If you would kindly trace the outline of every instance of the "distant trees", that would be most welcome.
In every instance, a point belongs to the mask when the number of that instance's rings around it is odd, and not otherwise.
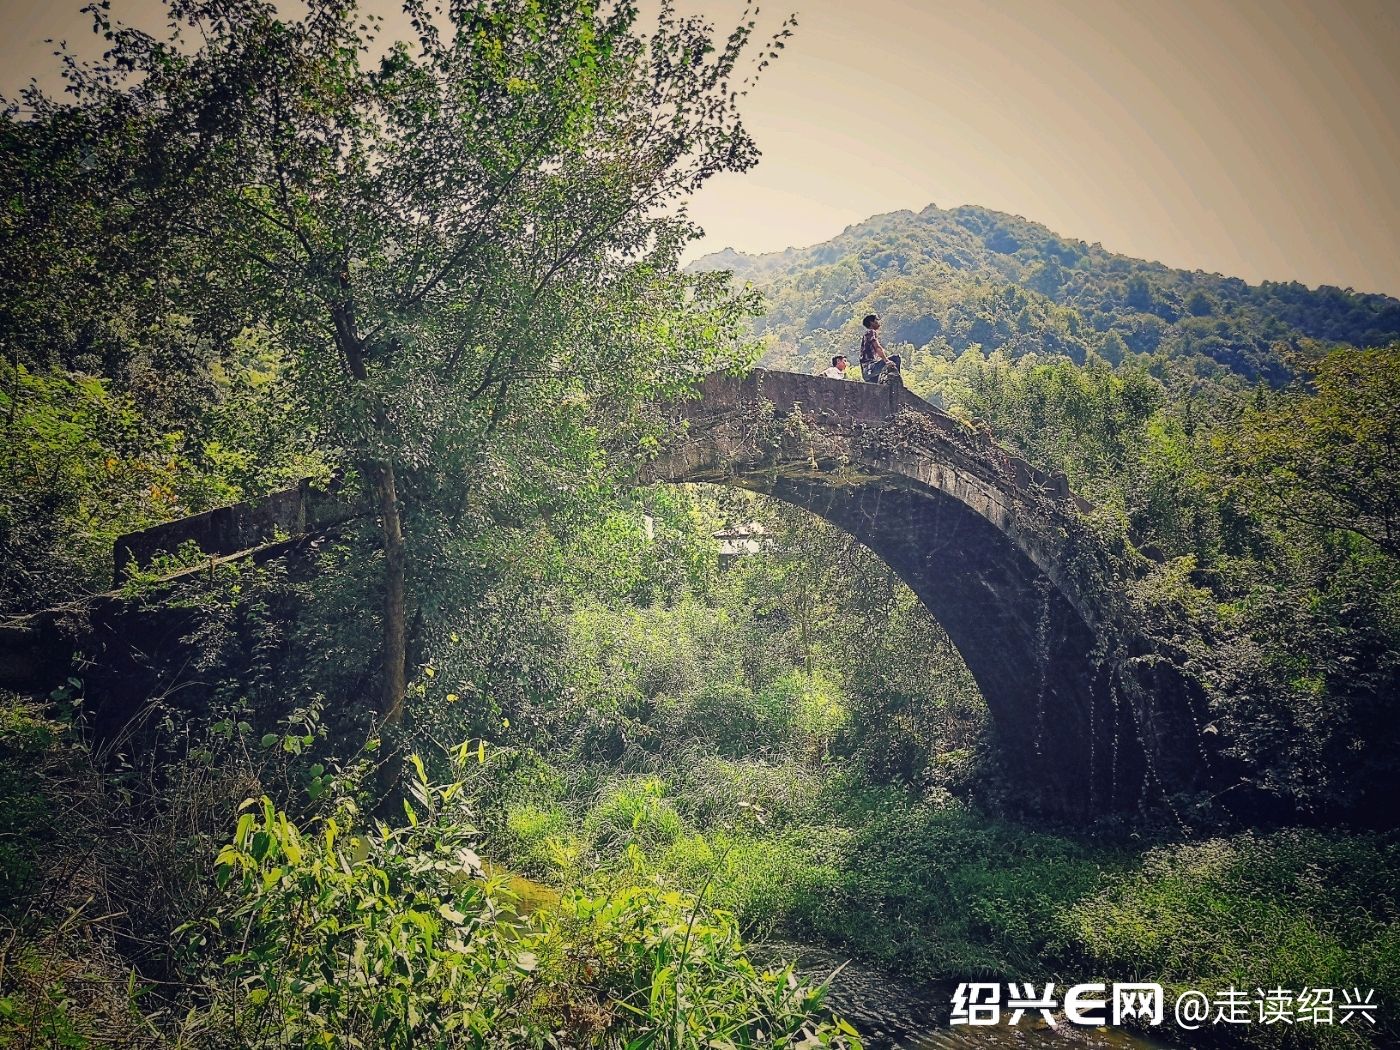
[[[1053,298],[1060,292],[1065,280],[1063,268],[1057,258],[1051,257],[1040,264],[1030,272],[1027,281],[1029,287],[1045,295]]]
[[[1225,371],[1280,387],[1290,376],[1275,346],[1310,338],[1361,345],[1381,345],[1400,336],[1400,300],[1332,288],[1308,289],[1296,284],[1249,285],[1238,279],[1178,270],[1109,253],[1101,247],[1065,240],[1033,222],[971,206],[944,211],[931,207],[916,215],[903,213],[871,219],[823,245],[748,264],[744,273],[760,286],[773,305],[764,327],[782,346],[801,347],[812,331],[854,324],[863,313],[876,308],[886,319],[889,339],[921,345],[937,336],[959,353],[972,344],[1018,356],[1027,352],[1062,353],[1080,362],[1089,349],[1102,352],[1088,333],[1116,333],[1131,353],[1185,359],[1202,375]],[[1007,323],[1001,295],[1008,290],[1023,294],[1025,323]],[[844,277],[855,264],[861,276],[853,284],[829,279],[838,268]],[[1116,341],[1105,355],[1118,363]]]
[[[1356,533],[1393,556],[1400,556],[1400,346],[1400,342],[1387,348],[1364,350],[1341,349],[1327,352],[1307,367],[1307,378],[1297,389],[1275,397],[1263,397],[1243,418],[1239,435],[1231,442],[1249,491],[1258,498],[1269,514],[1282,521]]]
[[[1153,305],[1153,298],[1151,289],[1145,278],[1139,273],[1129,278],[1125,286],[1124,302],[1129,306],[1140,311],[1151,312]]]
[[[1191,293],[1187,300],[1186,305],[1188,312],[1195,317],[1209,316],[1213,311],[1213,305],[1209,297],[1202,290],[1198,289]]]

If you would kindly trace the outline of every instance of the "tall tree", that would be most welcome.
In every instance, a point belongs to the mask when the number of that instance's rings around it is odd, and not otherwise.
[[[630,1],[599,5],[583,0],[403,0],[411,40],[386,42],[381,19],[348,0],[312,0],[303,19],[289,20],[262,0],[167,0],[168,32],[158,36],[114,22],[106,0],[88,9],[110,47],[96,64],[66,60],[67,100],[30,90],[7,112],[7,189],[19,216],[9,229],[28,246],[9,282],[29,283],[6,337],[37,328],[44,309],[65,309],[48,289],[64,282],[89,290],[79,328],[113,297],[187,315],[220,339],[252,327],[285,345],[318,434],[365,482],[378,514],[383,564],[381,717],[393,723],[403,717],[409,614],[405,490],[441,519],[491,485],[508,463],[529,459],[546,477],[545,488],[576,488],[580,474],[609,473],[604,441],[641,428],[647,401],[680,393],[696,376],[725,361],[752,300],[731,292],[723,276],[681,274],[678,255],[695,233],[683,200],[716,172],[747,170],[759,156],[737,110],[746,87],[783,46],[791,19],[740,69],[756,27],[748,14],[726,38],[701,18],[678,16],[668,1],[646,34]],[[55,266],[42,247],[76,241],[92,247],[67,251]]]

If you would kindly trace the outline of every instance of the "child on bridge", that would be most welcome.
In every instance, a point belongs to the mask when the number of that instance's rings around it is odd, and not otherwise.
[[[846,378],[846,371],[848,367],[848,362],[845,355],[836,355],[831,358],[831,365],[820,373],[821,376],[832,379],[843,380]]]

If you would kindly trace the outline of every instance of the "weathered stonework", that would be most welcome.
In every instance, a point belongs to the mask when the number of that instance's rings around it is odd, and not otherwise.
[[[1115,612],[1077,587],[1064,553],[1078,514],[1090,508],[1070,492],[1063,476],[1045,476],[976,430],[893,384],[881,386],[760,370],[743,377],[711,376],[700,386],[700,396],[674,410],[671,450],[649,466],[642,480],[723,484],[763,492],[813,512],[858,538],[898,574],[940,622],[964,658],[987,701],[1011,770],[1035,809],[1074,820],[1161,799],[1162,794],[1198,788],[1205,769],[1185,681],[1132,640],[1109,635]]]
[[[342,523],[357,513],[334,489],[328,492],[317,489],[305,480],[294,487],[271,493],[261,498],[203,512],[119,537],[114,546],[114,587],[123,584],[128,566],[146,569],[156,554],[175,552],[187,543],[193,543],[205,555],[219,557],[255,549],[278,540],[304,535],[308,532]]]

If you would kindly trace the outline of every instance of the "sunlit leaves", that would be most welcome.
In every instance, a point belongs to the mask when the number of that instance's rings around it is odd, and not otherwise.
[[[728,918],[702,913],[691,899],[654,888],[631,887],[597,898],[573,895],[530,917],[516,914],[505,876],[484,871],[456,792],[420,778],[422,814],[406,827],[356,834],[358,815],[348,806],[323,820],[321,835],[301,830],[267,799],[246,802],[230,843],[218,855],[217,880],[226,907],[219,917],[186,925],[191,942],[218,953],[206,974],[200,1025],[247,1046],[316,1045],[326,1040],[391,1048],[490,1045],[486,1038],[509,1031],[529,1043],[561,1030],[595,1033],[600,1047],[629,1037],[654,1038],[680,1020],[687,1035],[674,1046],[697,1047],[719,1032],[744,1045],[847,1045],[839,1030],[810,1019],[820,1004],[820,992],[781,973],[761,972],[748,960]],[[574,1006],[588,989],[606,989],[587,1029],[578,1029]],[[421,760],[410,760],[423,778]]]

